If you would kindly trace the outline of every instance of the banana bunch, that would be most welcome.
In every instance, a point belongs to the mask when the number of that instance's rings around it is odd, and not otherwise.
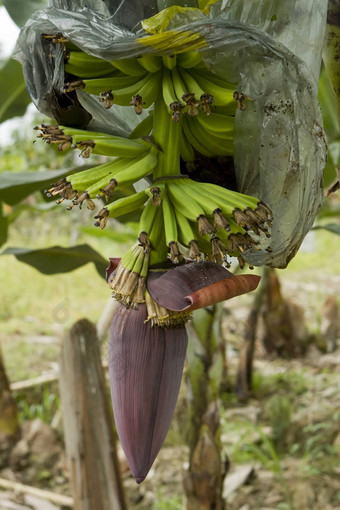
[[[156,102],[161,98],[174,122],[179,122],[181,116],[186,117],[182,127],[183,135],[181,155],[185,162],[194,161],[195,151],[207,157],[233,155],[233,124],[236,105],[241,106],[240,94],[235,95],[235,86],[208,71],[202,60],[200,52],[196,51],[170,56],[144,55],[137,58],[131,58],[107,62],[79,51],[70,51],[65,70],[73,75],[75,80],[65,84],[65,93],[80,88],[91,94],[96,95],[105,108],[111,108],[114,104],[132,107],[139,116],[145,108],[154,112]],[[136,134],[142,133],[143,137],[154,133],[153,124],[150,117],[138,127]],[[213,119],[206,120],[212,115]]]
[[[139,304],[145,302],[146,279],[148,271],[149,261],[149,253],[147,237],[141,236],[139,241],[124,254],[116,270],[112,276],[109,284],[113,291],[113,295],[115,299],[123,304],[137,308]]]
[[[138,304],[145,302],[146,279],[149,266],[150,252],[152,249],[150,238],[156,223],[160,222],[161,218],[158,213],[158,206],[154,202],[152,198],[147,199],[147,194],[143,191],[135,194],[133,199],[130,197],[119,200],[110,207],[105,208],[105,215],[117,214],[118,208],[116,204],[120,201],[120,210],[125,206],[127,211],[130,203],[142,200],[147,202],[141,215],[139,227],[140,231],[137,242],[128,251],[121,259],[116,270],[113,274],[109,282],[111,288],[116,299],[127,306],[138,307]]]
[[[184,259],[179,252],[177,242],[189,249],[189,259],[199,260],[203,254],[216,262],[228,264],[226,257],[228,255],[238,257],[241,266],[245,266],[242,255],[246,250],[256,248],[261,235],[270,236],[270,229],[272,220],[270,209],[262,202],[254,198],[212,184],[196,182],[188,178],[166,180],[166,193],[163,203],[164,226],[167,244],[169,248],[169,258],[174,263],[179,263]]]
[[[151,174],[156,166],[158,159],[158,149],[148,141],[141,139],[132,140],[98,133],[48,125],[44,125],[35,127],[42,132],[38,136],[43,138],[49,144],[58,144],[58,150],[65,150],[72,147],[82,150],[80,155],[87,158],[93,153],[114,157],[106,163],[72,174],[52,185],[49,189],[45,190],[48,196],[60,196],[57,203],[70,199],[73,203],[66,208],[70,211],[76,204],[81,208],[85,201],[90,210],[96,209],[93,199],[104,199],[109,202],[112,194],[115,189],[127,188],[140,179]],[[112,210],[112,216],[116,217],[139,208],[145,201],[141,201],[142,194],[136,194],[128,198],[128,203],[119,203]],[[102,229],[107,223],[100,216],[98,224]],[[137,196],[137,201],[132,200]]]
[[[228,256],[237,257],[242,269],[245,264],[243,253],[256,248],[263,237],[269,237],[272,219],[270,209],[260,200],[208,183],[197,182],[181,174],[181,162],[193,162],[199,154],[209,157],[233,156],[234,117],[236,108],[243,110],[251,99],[236,91],[234,86],[207,69],[198,50],[171,56],[150,55],[107,62],[71,48],[65,69],[74,80],[65,84],[65,92],[82,88],[88,93],[97,95],[104,108],[112,108],[115,104],[132,108],[138,116],[147,108],[148,113],[127,138],[61,126],[45,125],[37,126],[38,136],[49,144],[56,144],[58,150],[79,149],[81,158],[89,158],[92,153],[111,157],[103,164],[69,175],[46,190],[49,196],[59,196],[58,203],[67,200],[71,202],[67,209],[85,204],[91,211],[96,208],[96,200],[100,201],[101,207],[94,217],[96,227],[105,228],[110,217],[115,218],[136,210],[141,210],[138,240],[123,257],[110,278],[109,284],[116,299],[127,306],[135,307],[145,302],[151,324],[167,327],[189,320],[184,314],[177,314],[159,306],[147,293],[146,284],[148,272],[165,263],[175,265],[203,259],[211,260],[229,267]],[[125,193],[127,188],[145,176],[152,176],[153,185],[142,191]],[[128,195],[116,200],[113,192],[117,189]]]

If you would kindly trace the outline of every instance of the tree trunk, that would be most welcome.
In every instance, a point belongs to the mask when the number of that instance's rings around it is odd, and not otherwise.
[[[264,296],[262,312],[263,325],[264,327],[262,340],[266,351],[270,354],[275,354],[281,357],[291,358],[301,354],[302,350],[302,343],[307,337],[307,331],[305,326],[304,313],[303,308],[294,303],[282,295],[280,282],[275,269],[265,268],[263,275]]]
[[[187,436],[187,440],[189,447],[189,469],[184,475],[184,486],[187,498],[187,510],[221,510],[223,506],[222,497],[223,479],[226,474],[222,468],[220,432],[219,390],[222,382],[225,368],[225,362],[224,347],[220,331],[222,304],[196,311],[189,332],[188,365],[186,379],[190,415]]]
[[[119,464],[116,456],[113,421],[108,398],[103,371],[101,365],[96,329],[88,320],[84,319],[77,322],[63,341],[60,364],[60,389],[62,405],[66,447],[66,451],[70,468],[75,510],[125,510],[126,506],[120,476]]]
[[[240,351],[236,385],[236,392],[237,396],[240,401],[246,401],[252,389],[253,361],[256,337],[258,322],[264,297],[265,285],[266,278],[262,278],[259,287],[256,292],[254,300],[249,314],[245,324],[243,342]]]

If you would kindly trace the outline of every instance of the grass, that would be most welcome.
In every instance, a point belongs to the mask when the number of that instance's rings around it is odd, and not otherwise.
[[[60,397],[59,397],[57,385],[46,384],[43,388],[38,388],[26,390],[26,392],[14,392],[13,395],[17,403],[19,418],[20,422],[31,421],[35,419],[39,419],[49,424],[60,407]]]
[[[103,279],[99,276],[93,264],[88,264],[70,273],[51,275],[44,275],[27,265],[16,260],[14,256],[2,256],[0,260],[0,287],[2,291],[2,305],[0,311],[1,344],[10,381],[15,381],[37,376],[41,371],[50,369],[50,363],[56,361],[59,351],[58,342],[63,333],[83,316],[96,323],[111,293]],[[10,235],[6,246],[24,246],[28,248],[36,248],[50,246],[57,244],[68,246],[78,243],[89,243],[106,257],[120,255],[125,248],[109,239],[93,237],[78,231],[78,226],[89,220],[87,211],[74,211],[70,214],[66,212],[65,207],[60,206],[57,211],[53,210],[49,215],[25,212],[20,217],[10,228]],[[47,345],[38,342],[41,336],[55,337],[55,342]]]

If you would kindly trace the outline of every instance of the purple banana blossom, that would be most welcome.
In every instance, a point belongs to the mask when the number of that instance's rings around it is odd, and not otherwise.
[[[179,392],[188,340],[185,326],[177,321],[172,327],[153,326],[146,304],[140,304],[137,310],[120,304],[115,314],[110,331],[109,366],[112,401],[117,431],[132,473],[137,483],[141,483],[150,469],[161,447],[169,428]],[[219,265],[212,262],[194,262],[166,271],[149,272],[148,283],[148,290],[154,301],[170,314],[175,313],[175,317],[201,307],[210,305],[253,290],[257,287],[260,278],[255,275],[245,275],[235,276]],[[111,259],[107,273],[109,280],[118,263],[118,259]]]

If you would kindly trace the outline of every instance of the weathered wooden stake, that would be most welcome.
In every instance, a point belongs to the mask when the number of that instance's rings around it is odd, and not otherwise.
[[[60,391],[62,404],[66,449],[70,469],[75,510],[126,510],[126,505],[120,475],[119,464],[116,456],[113,421],[106,389],[104,375],[100,360],[100,356],[95,326],[85,319],[81,319],[73,326],[63,342],[60,363]]]
[[[17,411],[17,407],[11,393],[9,382],[2,357],[1,348],[0,349],[0,460],[18,440],[20,435],[20,428]]]

